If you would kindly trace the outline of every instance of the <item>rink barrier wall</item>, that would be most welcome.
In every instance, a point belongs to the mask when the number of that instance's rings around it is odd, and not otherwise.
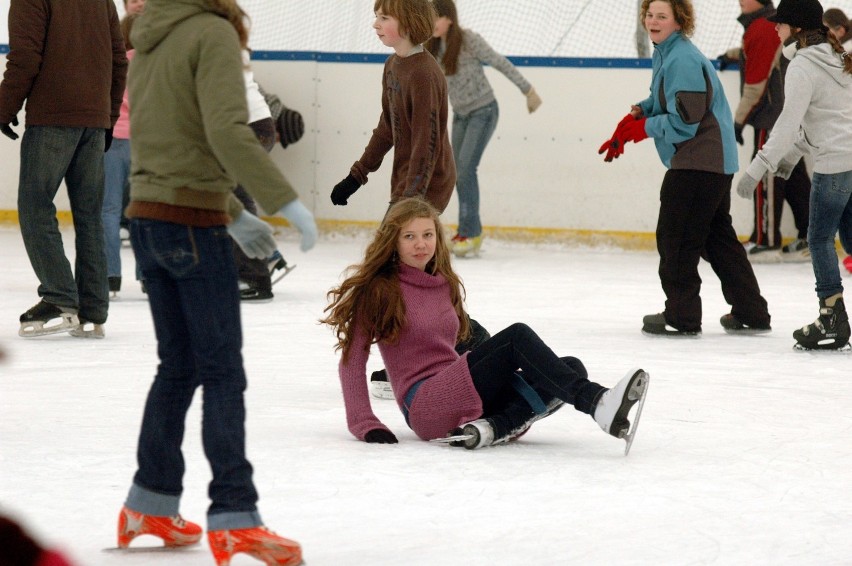
[[[651,71],[649,59],[624,59],[509,57],[545,101],[537,113],[527,114],[525,98],[506,77],[489,67],[485,69],[500,107],[500,121],[480,164],[481,216],[486,236],[528,241],[574,242],[585,245],[611,245],[653,250],[661,181],[665,172],[651,141],[628,145],[625,156],[607,165],[596,151],[632,103],[647,97]],[[376,225],[387,208],[392,153],[345,207],[333,206],[329,198],[332,187],[345,177],[367,143],[380,115],[381,77],[386,54],[260,51],[253,53],[253,69],[258,82],[292,108],[301,112],[305,122],[304,138],[284,150],[277,144],[270,154],[317,219],[321,229],[335,231]],[[19,144],[0,136],[0,166],[7,173],[0,178],[0,222],[16,222]],[[732,194],[732,215],[736,232],[745,236],[752,231],[752,203]],[[732,107],[736,107],[740,74],[727,70],[719,74]],[[457,225],[458,205],[455,194],[441,218],[450,229]],[[71,220],[65,189],[60,189],[55,201],[62,223]],[[781,230],[788,240],[796,235],[788,210]],[[749,161],[751,148],[740,148],[741,169]],[[272,219],[277,225],[287,225],[284,220]]]

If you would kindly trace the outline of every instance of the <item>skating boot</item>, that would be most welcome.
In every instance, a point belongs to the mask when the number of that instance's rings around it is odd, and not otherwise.
[[[460,237],[452,242],[452,253],[457,257],[478,256],[482,245],[483,236],[480,234],[479,236],[471,237]]]
[[[625,456],[629,453],[645,401],[649,380],[649,375],[641,369],[631,369],[621,381],[602,395],[596,406],[593,417],[603,431],[617,438],[626,439]],[[628,417],[632,408],[638,401],[638,406],[634,416],[632,426]]]
[[[105,325],[91,322],[81,317],[79,320],[79,325],[68,333],[72,336],[80,338],[90,338],[101,339],[105,337],[105,331],[104,326]]]
[[[20,316],[20,323],[19,336],[24,337],[40,336],[70,331],[79,325],[79,320],[75,309],[67,307],[61,307],[42,300],[40,302]]]
[[[700,336],[702,330],[680,330],[668,324],[664,313],[650,314],[643,317],[643,324],[642,333],[649,336],[685,337],[690,338],[694,338]]]
[[[762,324],[748,325],[743,323],[736,317],[730,313],[723,315],[720,319],[720,323],[726,333],[736,335],[749,335],[762,334],[771,332],[771,326],[768,324]]]
[[[783,262],[811,262],[811,257],[809,247],[807,241],[804,239],[797,239],[792,242],[782,247],[781,258]]]
[[[208,531],[208,541],[217,566],[229,566],[231,559],[235,554],[244,553],[262,561],[269,566],[277,565],[292,566],[302,564],[302,553],[300,545],[296,542],[279,536],[265,527],[261,526],[244,529]]]
[[[371,394],[374,398],[391,400],[395,399],[392,387],[389,381],[386,370],[373,371],[370,378],[370,388]]]
[[[850,326],[842,295],[838,293],[830,297],[820,300],[820,316],[812,323],[794,331],[793,336],[797,343],[794,348],[800,350],[845,350],[849,349]]]
[[[123,507],[119,515],[118,530],[118,548],[127,548],[133,539],[142,535],[152,535],[163,539],[165,547],[181,547],[193,545],[200,541],[202,534],[202,530],[200,526],[194,523],[186,521],[179,516],[158,516],[146,515]]]
[[[445,438],[434,439],[434,442],[438,442],[447,443],[451,446],[458,447],[463,447],[470,450],[473,450],[492,445],[495,440],[495,433],[494,426],[490,419],[478,419],[455,429]]]

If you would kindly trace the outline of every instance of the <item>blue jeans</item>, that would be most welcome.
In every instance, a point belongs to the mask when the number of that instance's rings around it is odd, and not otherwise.
[[[146,284],[158,345],[159,366],[146,402],[137,453],[138,469],[126,504],[133,510],[151,515],[177,515],[185,467],[181,449],[185,428],[185,418],[197,386],[203,387],[202,443],[214,476],[209,488],[208,530],[249,528],[262,524],[256,506],[258,495],[252,480],[252,467],[245,455],[245,417],[244,394],[247,384],[241,352],[242,341],[239,292],[231,239],[225,227],[197,228],[152,220],[132,219],[130,227],[132,245]]]
[[[104,155],[104,166],[105,184],[102,213],[102,218],[107,265],[107,276],[112,277],[122,277],[120,249],[121,249],[120,230],[124,190],[130,171],[130,140],[126,139],[114,138],[110,148]]]
[[[457,170],[457,189],[459,200],[459,219],[458,234],[463,237],[475,237],[483,233],[479,213],[480,196],[477,170],[485,149],[496,127],[499,117],[499,108],[496,100],[485,106],[475,110],[464,116],[454,113],[452,129],[452,147]]]
[[[810,198],[810,219],[808,231],[808,241],[816,283],[815,289],[818,297],[823,299],[842,292],[843,288],[835,245],[835,235],[839,232],[841,244],[847,252],[852,251],[852,170],[843,173],[829,174],[814,173]]]
[[[18,200],[19,221],[26,250],[35,273],[40,282],[37,294],[46,301],[56,305],[78,309],[81,318],[100,324],[106,321],[108,310],[108,290],[101,218],[104,184],[103,161],[104,129],[43,126],[27,126],[22,137]],[[66,256],[53,202],[64,178],[75,228],[75,267],[73,272]]]

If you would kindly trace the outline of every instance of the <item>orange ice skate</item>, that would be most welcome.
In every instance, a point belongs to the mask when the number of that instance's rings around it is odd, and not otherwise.
[[[146,515],[123,507],[120,513],[118,525],[118,548],[127,548],[133,539],[141,535],[152,535],[163,539],[165,547],[183,547],[198,543],[202,535],[202,528],[197,524],[186,521],[179,516],[158,516]]]
[[[232,557],[236,554],[242,552],[262,561],[269,566],[296,566],[302,564],[301,546],[296,542],[279,536],[265,527],[261,526],[244,529],[208,531],[208,540],[217,566],[229,566]]]

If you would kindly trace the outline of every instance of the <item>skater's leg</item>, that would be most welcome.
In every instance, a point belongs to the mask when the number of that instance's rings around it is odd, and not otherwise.
[[[109,295],[102,215],[104,192],[104,130],[100,128],[85,128],[82,134],[79,145],[69,165],[65,178],[75,230],[75,276],[79,297],[80,319],[101,325],[108,319]]]
[[[757,328],[768,327],[771,323],[765,299],[761,296],[759,286],[752,267],[741,244],[737,239],[730,214],[731,199],[730,194],[731,176],[717,175],[715,179],[710,178],[708,183],[700,188],[708,194],[716,194],[717,200],[705,246],[705,256],[719,279],[726,302],[732,306],[732,314],[743,324]]]
[[[841,220],[844,220],[844,234],[848,237],[849,205],[852,195],[852,171],[835,174],[814,173],[810,205],[810,218],[808,240],[816,283],[816,291],[818,298],[825,299],[843,291],[843,287],[838,264],[838,259],[835,246],[835,235],[841,227]]]
[[[459,221],[458,232],[459,236],[469,238],[480,236],[482,232],[481,220],[479,215],[480,197],[478,178],[478,167],[485,149],[495,130],[499,117],[499,106],[495,101],[462,117],[454,114],[454,123],[452,145],[458,172],[457,189],[459,200]],[[462,126],[456,130],[455,124]]]
[[[50,304],[77,310],[79,306],[78,292],[71,266],[65,253],[56,215],[54,200],[75,151],[83,128],[59,128],[43,126],[30,126],[25,129],[21,142],[21,155],[17,206],[22,237],[34,272],[40,283],[37,294]]]
[[[264,291],[271,291],[272,286],[271,279],[266,260],[262,259],[249,258],[243,251],[239,245],[234,242],[233,249],[234,258],[237,265],[239,280],[246,282],[253,288]],[[257,216],[258,212],[257,204],[243,187],[238,185],[234,190],[234,194],[242,203],[247,211]]]
[[[109,278],[121,277],[122,273],[121,264],[121,237],[120,232],[124,191],[129,172],[130,158],[130,142],[126,139],[114,138],[111,147],[104,155],[104,194],[102,212],[102,218],[107,266],[107,274]]]
[[[574,405],[577,410],[591,415],[597,398],[603,393],[604,388],[580,375],[564,362],[525,324],[515,323],[492,337],[468,355],[468,363],[475,386],[485,404],[510,387],[517,369],[523,370],[524,380],[535,389]]]
[[[698,265],[710,227],[710,223],[719,197],[714,194],[708,195],[704,190],[709,173],[689,170],[669,170],[665,175],[660,194],[660,209],[656,233],[658,251],[660,256],[659,273],[661,283],[666,299],[664,315],[667,323],[681,332],[701,332],[702,308],[700,295],[701,281],[698,271]]]

